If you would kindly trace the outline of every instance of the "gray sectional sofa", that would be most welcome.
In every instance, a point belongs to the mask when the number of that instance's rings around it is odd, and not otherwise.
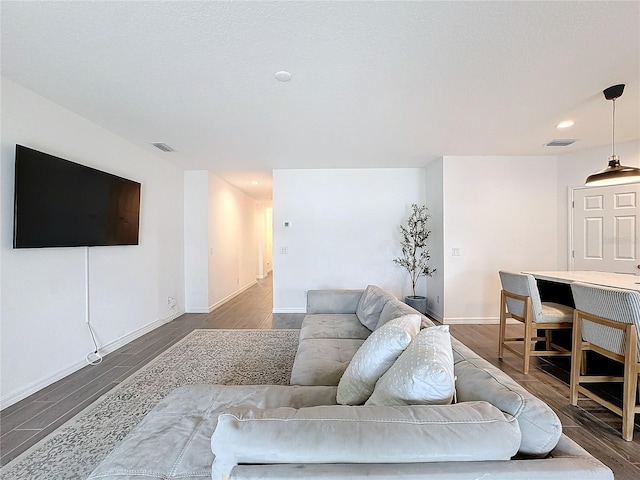
[[[451,337],[457,401],[449,405],[337,405],[337,387],[354,354],[370,335],[390,321],[418,313],[389,294],[370,286],[365,290],[319,290],[307,292],[307,313],[300,331],[300,341],[289,386],[230,386],[200,385],[179,388],[163,399],[93,472],[89,479],[236,479],[349,479],[353,478],[452,479],[613,479],[612,471],[563,434],[560,423],[553,410],[510,378],[455,339]],[[422,330],[434,326],[427,317],[420,316]]]

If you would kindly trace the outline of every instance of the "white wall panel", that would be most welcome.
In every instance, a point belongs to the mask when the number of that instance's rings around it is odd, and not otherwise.
[[[306,290],[326,288],[364,288],[369,284],[376,284],[400,297],[411,293],[407,274],[391,260],[400,254],[398,225],[407,218],[412,203],[425,203],[425,169],[328,169],[323,170],[276,170],[273,175],[274,189],[273,193],[274,312],[281,313],[306,311]],[[425,294],[425,282],[418,287],[421,294]]]
[[[494,321],[498,319],[500,283],[498,273],[500,269],[516,271],[531,270],[558,270],[557,255],[558,245],[557,234],[558,198],[556,178],[556,161],[554,157],[462,157],[444,156],[444,246],[445,322],[453,323]],[[460,256],[452,255],[455,248]]]
[[[115,347],[174,317],[184,309],[183,204],[182,171],[160,157],[131,144],[114,134],[2,77],[1,106],[2,135],[1,158],[0,256],[2,265],[0,303],[1,331],[1,378],[2,406],[10,404],[85,365],[85,356],[94,349],[85,323],[85,248],[12,249],[14,155],[16,143],[141,182],[140,245],[134,246],[89,248],[91,319],[100,346]],[[177,308],[167,306],[167,296],[176,298]]]
[[[209,254],[208,233],[208,171],[184,171],[184,241],[185,271],[185,311],[190,312],[208,312],[209,300],[207,288],[208,284],[208,258]]]
[[[429,221],[429,227],[431,231],[430,241],[431,267],[437,269],[433,276],[427,279],[427,295],[428,299],[427,312],[434,318],[440,321],[445,317],[445,277],[446,273],[444,267],[444,241],[445,236],[444,225],[445,208],[444,203],[444,180],[443,176],[444,168],[443,158],[441,157],[426,166],[426,201],[431,217]]]

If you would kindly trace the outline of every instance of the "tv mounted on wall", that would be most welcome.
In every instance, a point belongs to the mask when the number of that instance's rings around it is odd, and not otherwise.
[[[140,183],[117,176],[16,144],[15,171],[14,217],[13,247],[18,248],[130,245],[137,245],[139,241]]]

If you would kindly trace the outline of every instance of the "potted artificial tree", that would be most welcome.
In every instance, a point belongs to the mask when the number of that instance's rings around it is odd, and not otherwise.
[[[411,213],[407,221],[406,225],[400,225],[400,229],[402,236],[401,246],[402,250],[402,256],[394,259],[393,261],[408,271],[411,279],[412,287],[412,295],[404,297],[406,303],[422,313],[426,313],[427,300],[425,296],[416,295],[416,285],[420,277],[432,276],[435,271],[428,264],[430,257],[429,251],[426,248],[426,242],[431,232],[427,227],[427,221],[430,216],[426,206],[419,206],[416,204],[412,204],[411,209]]]

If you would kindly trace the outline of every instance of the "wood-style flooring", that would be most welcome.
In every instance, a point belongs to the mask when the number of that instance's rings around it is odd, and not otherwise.
[[[2,466],[75,415],[98,398],[193,330],[201,328],[273,328],[272,303],[272,277],[267,277],[209,314],[187,314],[145,335],[107,356],[101,364],[94,367],[88,366],[0,412],[0,449]],[[521,360],[507,352],[503,361],[497,359],[498,325],[452,325],[450,329],[453,335],[513,378],[552,407],[561,419],[566,434],[612,469],[617,480],[640,480],[640,428],[636,427],[634,442],[625,442],[620,435],[621,419],[590,400],[581,401],[579,407],[570,406],[568,399],[568,385],[541,370],[544,360],[533,359],[530,373],[524,376],[520,371]]]

